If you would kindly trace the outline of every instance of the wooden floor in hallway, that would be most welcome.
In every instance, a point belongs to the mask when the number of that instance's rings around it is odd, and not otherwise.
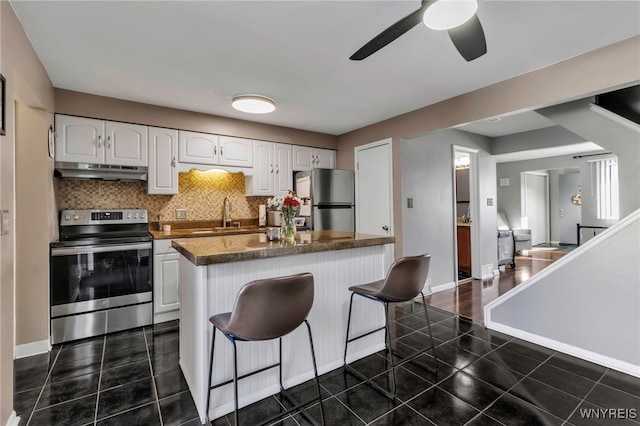
[[[456,288],[437,293],[427,297],[426,300],[429,305],[465,317],[478,321],[484,322],[484,306],[515,287],[568,253],[558,250],[528,250],[516,256],[516,268],[506,267],[505,271],[492,279],[484,280],[472,279],[461,284]]]

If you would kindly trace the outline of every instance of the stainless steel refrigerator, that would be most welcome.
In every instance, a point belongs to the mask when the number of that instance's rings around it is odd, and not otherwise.
[[[299,172],[295,173],[295,189],[297,194],[302,200],[299,216],[305,218],[307,226],[314,230],[328,230],[355,231],[355,178],[354,171],[330,169],[315,169],[310,171]]]

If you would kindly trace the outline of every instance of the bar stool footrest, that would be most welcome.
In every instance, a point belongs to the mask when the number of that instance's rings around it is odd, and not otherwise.
[[[394,394],[383,388],[379,385],[366,376],[349,365],[345,364],[344,368],[346,373],[348,373],[361,380],[362,380],[369,386],[380,393],[384,396],[391,400],[395,400],[395,394]]]
[[[265,422],[271,422],[277,418],[293,412],[298,412],[308,421],[315,426],[320,425],[304,411],[301,409],[315,402],[320,402],[320,397],[311,399],[305,402],[299,403],[286,389],[281,389],[280,393],[288,403],[292,405],[286,412],[273,416],[274,418],[269,419]],[[266,423],[261,423],[262,425]]]

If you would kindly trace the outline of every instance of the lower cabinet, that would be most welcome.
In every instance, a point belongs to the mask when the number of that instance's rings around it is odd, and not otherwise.
[[[463,272],[471,276],[472,265],[471,262],[471,243],[470,226],[465,226],[457,225],[457,236],[458,258],[458,269]]]
[[[154,281],[154,323],[158,323],[178,319],[180,314],[179,285],[179,253],[171,247],[171,240],[154,240],[154,263],[153,267]]]

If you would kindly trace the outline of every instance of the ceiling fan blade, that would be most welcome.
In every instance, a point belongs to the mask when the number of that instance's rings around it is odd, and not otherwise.
[[[372,39],[350,57],[351,60],[358,61],[362,60],[381,49],[423,21],[424,10],[431,1],[423,1],[422,5],[419,9],[398,21]]]
[[[487,52],[486,43],[484,32],[480,21],[476,15],[475,15],[463,24],[457,27],[448,30],[449,35],[456,48],[466,61],[471,61],[483,55]]]

